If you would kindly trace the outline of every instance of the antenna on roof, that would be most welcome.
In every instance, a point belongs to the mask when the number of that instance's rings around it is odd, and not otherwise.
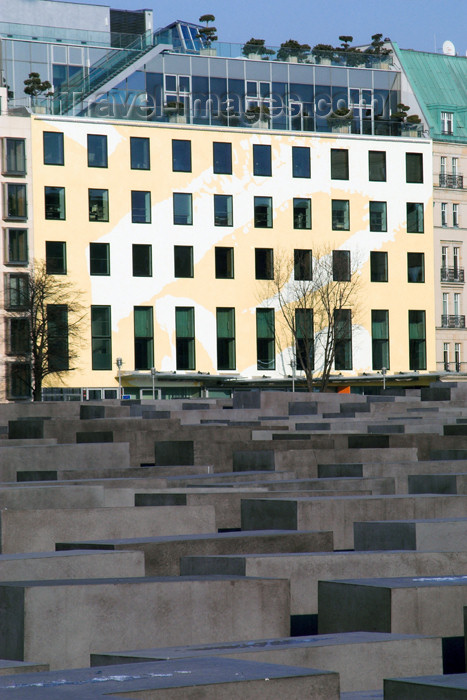
[[[448,40],[443,43],[442,48],[443,54],[451,56],[455,56],[456,54],[455,47],[453,43],[449,40]]]

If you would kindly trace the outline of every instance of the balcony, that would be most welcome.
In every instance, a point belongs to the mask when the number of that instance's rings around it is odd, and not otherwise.
[[[455,267],[453,268],[441,267],[440,271],[441,275],[441,282],[464,283],[464,269]]]
[[[465,315],[442,315],[441,320],[441,328],[465,328]]]
[[[446,188],[463,189],[463,175],[452,173],[439,173],[439,187]]]

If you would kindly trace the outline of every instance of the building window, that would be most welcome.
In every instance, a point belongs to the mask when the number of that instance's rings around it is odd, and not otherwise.
[[[192,194],[184,193],[173,193],[173,200],[174,224],[179,225],[192,225],[193,221],[192,210]]]
[[[347,309],[334,309],[334,365],[336,370],[352,370],[352,331],[351,310]]]
[[[460,295],[459,293],[455,293],[453,294],[454,302],[454,314],[457,318],[460,314]]]
[[[426,342],[425,319],[425,310],[409,310],[408,314],[409,318],[409,368],[413,371],[426,369]]]
[[[43,132],[43,155],[44,164],[51,165],[64,165],[64,146],[63,133],[59,132]]]
[[[446,246],[442,246],[441,251],[441,265],[444,270],[448,267],[448,247]]]
[[[232,143],[217,142],[213,142],[213,172],[217,174],[232,174]]]
[[[214,195],[214,226],[233,226],[233,197],[230,195]]]
[[[193,246],[178,246],[177,244],[174,248],[174,276],[180,278],[193,278]]]
[[[132,244],[132,266],[133,276],[138,277],[152,277],[152,245],[148,244]]]
[[[130,153],[131,169],[150,170],[150,145],[149,138],[137,137],[130,137]]]
[[[110,243],[90,243],[90,275],[95,275],[106,276],[110,275]]]
[[[313,310],[308,308],[299,308],[295,310],[295,333],[296,355],[296,368],[300,370],[305,368],[314,369],[314,331]]]
[[[348,180],[349,178],[349,166],[348,149],[331,149],[331,179]]]
[[[107,189],[89,189],[89,220],[99,222],[109,222],[109,197]]]
[[[25,143],[25,139],[9,138],[5,138],[3,141],[3,173],[12,176],[22,176],[26,174],[26,164]]]
[[[443,359],[444,369],[445,371],[449,371],[449,343],[443,343]]]
[[[332,230],[343,230],[348,231],[350,228],[349,200],[332,200]]]
[[[91,324],[92,346],[92,370],[112,370],[112,365],[111,323],[111,306],[91,306]]]
[[[370,231],[375,232],[387,232],[387,202],[373,202],[375,201],[369,203]]]
[[[455,281],[459,280],[460,255],[460,248],[454,245],[453,250],[453,273],[454,279]]]
[[[191,156],[191,141],[187,140],[174,140],[172,142],[172,157],[173,171],[178,172],[191,172],[192,167]]]
[[[154,365],[154,348],[153,325],[153,307],[134,307],[134,329],[135,351],[135,370],[144,370],[151,369]]]
[[[234,251],[233,247],[215,247],[215,277],[218,279],[234,279]]]
[[[449,313],[449,294],[447,293],[443,293],[442,298],[443,312],[443,316],[447,317]]]
[[[311,178],[310,157],[310,147],[292,147],[292,173],[294,178]]]
[[[297,281],[312,281],[312,250],[306,249],[294,249],[294,279]]]
[[[48,368],[50,372],[69,370],[68,328],[68,309],[66,305],[55,305],[49,304],[47,307],[47,354]]]
[[[452,206],[452,223],[453,227],[458,227],[459,225],[459,204],[457,203],[453,203]]]
[[[273,248],[255,248],[255,278],[259,280],[272,280],[274,277],[274,267]]]
[[[23,265],[28,263],[28,234],[27,229],[20,229],[10,228],[5,230],[5,251],[6,263],[18,265]]]
[[[19,273],[9,273],[5,275],[5,308],[9,310],[14,310],[27,308],[28,304],[28,275]]]
[[[351,277],[350,256],[350,251],[342,250],[334,250],[332,253],[332,259],[333,281],[339,281],[343,282],[350,281]]]
[[[217,370],[235,370],[236,366],[235,345],[235,312],[234,308],[217,308],[216,312],[217,332]]]
[[[107,140],[107,136],[103,135],[87,134],[88,167],[93,167],[108,168]]]
[[[254,226],[258,228],[272,228],[273,223],[272,218],[272,197],[254,197]]]
[[[369,151],[369,181],[386,181],[386,152],[382,151]]]
[[[179,370],[195,370],[195,332],[194,311],[194,307],[176,307],[175,311],[176,317],[176,368]]]
[[[455,343],[455,371],[460,373],[461,369],[461,344],[459,343]]]
[[[26,185],[22,184],[17,184],[7,183],[4,187],[4,201],[5,201],[3,218],[11,220],[25,220],[27,217]]]
[[[151,193],[148,191],[132,191],[131,194],[132,216],[132,223],[151,223]]]
[[[373,251],[370,254],[370,276],[371,282],[388,282],[388,256],[387,252]]]
[[[274,309],[256,309],[256,316],[257,353],[257,370],[275,370],[275,322]]]
[[[453,129],[454,113],[450,112],[446,112],[442,111],[441,114],[441,124],[442,134],[447,135],[453,135]]]
[[[371,310],[372,332],[372,368],[375,370],[380,370],[384,368],[389,369],[389,312],[386,310]]]
[[[271,153],[271,145],[253,145],[253,167],[255,176],[272,176]]]
[[[419,153],[406,153],[406,183],[423,183],[423,154]]]
[[[46,241],[45,247],[46,257],[46,274],[63,275],[67,274],[66,246],[66,242]]]
[[[425,282],[424,265],[424,253],[408,253],[407,256],[408,280],[409,283],[421,283]]]
[[[406,207],[407,221],[407,233],[424,233],[424,207],[423,203],[407,203]]]
[[[441,226],[446,227],[447,225],[447,203],[441,203]]]
[[[307,198],[293,198],[293,221],[295,229],[311,229],[311,199]]]
[[[8,399],[23,399],[31,397],[31,368],[29,363],[16,362],[7,365],[8,371]]]
[[[51,187],[45,186],[45,218],[48,220],[65,220],[65,187]]]
[[[7,319],[8,327],[8,343],[7,347],[9,355],[24,355],[30,353],[30,330],[29,319],[23,317],[21,318],[11,318]]]

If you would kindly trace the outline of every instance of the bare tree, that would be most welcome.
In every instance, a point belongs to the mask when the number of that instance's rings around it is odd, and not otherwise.
[[[308,390],[312,390],[315,374],[320,378],[318,384],[320,391],[326,391],[333,366],[337,369],[351,369],[351,350],[352,328],[357,311],[359,280],[358,270],[359,262],[356,255],[352,256],[349,250],[333,250],[329,247],[317,251],[305,250],[296,250],[292,253],[283,251],[276,252],[271,279],[263,283],[260,296],[262,300],[276,307],[278,322],[277,334],[279,346],[291,347],[292,361],[298,369],[304,372]]]
[[[53,374],[59,379],[66,373],[73,369],[79,354],[85,322],[85,310],[81,303],[81,292],[65,277],[48,274],[46,263],[41,260],[35,261],[29,273],[9,274],[7,278],[5,305],[9,354],[18,356],[14,366],[25,388],[24,395],[32,395],[34,401],[40,401],[42,397],[42,389],[44,378]]]

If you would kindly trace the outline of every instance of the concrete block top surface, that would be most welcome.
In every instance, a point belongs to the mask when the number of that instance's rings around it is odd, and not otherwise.
[[[237,581],[241,583],[247,581],[262,581],[264,584],[269,582],[274,583],[282,579],[228,575],[199,576],[193,575],[181,576],[156,577],[136,577],[114,578],[57,579],[41,580],[6,581],[0,581],[0,587],[23,588],[57,587],[98,586],[106,586],[126,585],[132,587],[136,585],[150,585],[155,583],[172,585],[177,584],[184,585],[190,582],[206,582],[211,583],[214,581]]]
[[[428,676],[423,676],[400,678],[392,678],[387,680],[396,681],[403,683],[408,683],[425,686],[428,685],[441,688],[465,690],[466,694],[465,697],[467,697],[467,674],[461,674],[438,675]],[[455,697],[460,697],[456,695]]]
[[[428,576],[406,577],[373,578],[359,579],[345,579],[324,581],[323,583],[331,583],[348,584],[360,586],[364,586],[395,589],[444,587],[467,586],[467,575],[453,575],[449,576]]]

